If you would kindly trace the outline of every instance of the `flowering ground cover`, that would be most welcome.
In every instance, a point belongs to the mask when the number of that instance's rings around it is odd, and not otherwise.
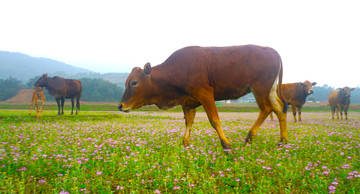
[[[262,125],[252,144],[244,145],[243,141],[258,113],[220,113],[223,130],[232,144],[233,150],[231,154],[225,154],[216,133],[207,120],[205,113],[198,113],[193,128],[190,147],[184,148],[182,142],[184,131],[184,122],[182,113],[152,113],[142,112],[126,114],[115,112],[82,112],[77,116],[65,115],[57,118],[54,111],[45,111],[42,121],[28,115],[28,111],[0,111],[0,193],[152,193],[229,193],[240,192],[263,193],[357,193],[360,189],[360,113],[349,113],[349,121],[330,120],[330,113],[303,113],[303,122],[294,123],[289,113],[288,120],[289,144],[277,146],[280,138],[278,122],[268,120]]]

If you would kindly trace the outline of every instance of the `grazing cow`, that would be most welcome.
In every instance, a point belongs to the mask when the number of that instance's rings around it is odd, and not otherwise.
[[[74,98],[76,98],[76,115],[80,109],[80,100],[82,89],[82,85],[80,81],[79,80],[71,79],[66,79],[59,77],[56,76],[52,78],[47,75],[48,74],[43,74],[39,79],[34,85],[36,87],[45,87],[49,94],[55,97],[58,107],[58,115],[63,115],[64,100],[67,98],[71,98],[72,106],[71,115],[73,114],[74,104]],[[60,105],[61,107],[61,113],[60,110]]]
[[[37,115],[36,113],[36,118],[42,118],[42,115],[43,107],[45,103],[45,96],[43,92],[43,89],[45,88],[39,87],[33,87],[34,91],[32,97],[30,105],[30,108],[29,117],[31,114],[32,105],[35,104]]]
[[[278,80],[281,87],[283,70],[281,59],[277,51],[271,48],[252,45],[244,46],[220,47],[185,47],[175,52],[165,61],[161,64],[153,67],[149,63],[145,64],[144,69],[136,67],[131,72],[126,81],[126,88],[124,94],[118,107],[120,111],[128,112],[146,105],[154,104],[163,109],[167,109],[180,104],[183,108],[186,127],[183,144],[188,147],[190,140],[190,135],[197,107],[202,105],[206,112],[211,125],[216,130],[225,151],[231,150],[231,144],[225,136],[221,128],[215,101],[238,98],[252,92],[255,97],[260,110],[259,116],[246,137],[246,142],[250,142],[260,126],[268,116],[270,112],[274,111],[279,119],[281,132],[281,141],[287,141],[286,108],[283,103],[282,92],[281,88],[279,90],[279,97],[276,91]]]
[[[343,118],[343,110],[347,121],[348,117],[347,116],[349,106],[350,104],[350,93],[356,88],[343,87],[345,88],[340,88],[336,90],[334,90],[330,92],[328,101],[331,108],[332,114],[332,119],[334,119],[334,114],[336,110],[337,119],[339,119],[339,111],[341,116],[341,121]]]
[[[283,93],[287,103],[291,105],[295,123],[297,121],[296,116],[296,108],[298,112],[298,118],[300,122],[301,120],[301,113],[302,107],[305,103],[307,95],[313,94],[313,91],[312,86],[314,86],[318,83],[314,82],[310,83],[307,79],[305,82],[301,83],[302,82],[296,83],[282,84],[282,87]],[[271,120],[273,120],[272,114],[270,114]]]

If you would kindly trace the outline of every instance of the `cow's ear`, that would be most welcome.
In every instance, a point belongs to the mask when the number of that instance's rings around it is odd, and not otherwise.
[[[351,88],[351,91],[355,90],[355,88]]]
[[[302,86],[303,86],[305,85],[301,82],[298,83]]]
[[[314,86],[318,83],[316,82],[314,82],[313,81],[312,86]]]
[[[144,73],[147,75],[149,75],[151,71],[151,66],[149,62],[145,64],[144,67]]]

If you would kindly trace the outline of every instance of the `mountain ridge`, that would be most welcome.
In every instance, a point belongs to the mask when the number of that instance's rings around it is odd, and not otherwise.
[[[48,58],[40,57],[34,57],[18,52],[0,51],[0,79],[5,79],[11,77],[15,78],[22,81],[26,81],[33,77],[41,75],[44,73],[56,74],[58,72],[69,75],[69,74],[86,73],[92,73],[93,71],[87,69],[74,66],[63,62]]]

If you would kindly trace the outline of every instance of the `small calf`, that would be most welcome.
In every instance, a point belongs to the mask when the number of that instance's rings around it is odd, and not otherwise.
[[[36,110],[37,111],[36,118],[42,118],[42,115],[43,107],[45,103],[45,96],[43,92],[44,87],[33,87],[33,88],[35,91],[33,93],[30,105],[30,109],[29,116],[31,116],[31,113],[32,105],[35,104]]]

